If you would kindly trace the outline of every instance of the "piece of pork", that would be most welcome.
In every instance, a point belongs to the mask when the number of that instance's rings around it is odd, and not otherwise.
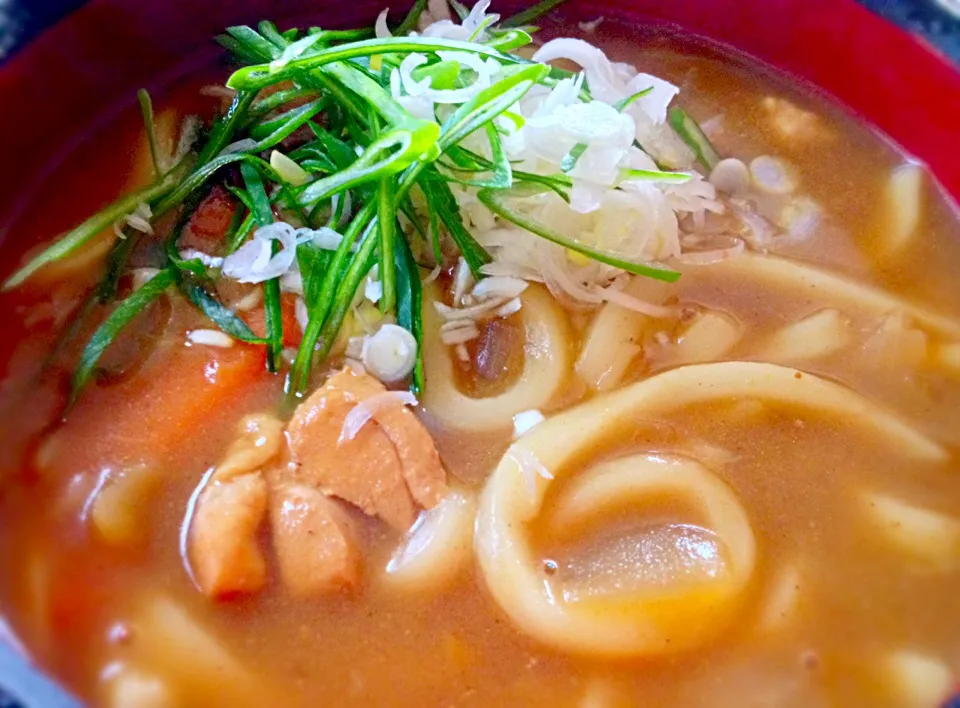
[[[283,441],[283,425],[278,419],[266,415],[255,415],[244,418],[239,427],[239,433],[198,498],[190,529],[189,549],[191,564],[197,581],[204,593],[213,598],[220,598],[259,591],[266,584],[266,566],[258,536],[258,530],[266,514],[268,487],[261,470],[279,455]]]
[[[370,515],[378,515],[397,530],[406,531],[415,520],[419,505],[429,509],[435,506],[446,491],[445,475],[432,439],[411,411],[399,405],[376,409],[373,422],[362,427],[352,439],[342,439],[345,418],[358,404],[387,390],[377,380],[348,367],[334,376],[298,408],[287,429],[291,455],[298,480],[351,503]]]
[[[226,482],[212,480],[200,496],[190,530],[190,558],[196,581],[207,596],[219,599],[243,593],[258,592],[266,584],[266,566],[257,535],[267,508],[267,486],[260,471],[234,477]]]
[[[360,578],[361,560],[351,520],[341,502],[327,497],[315,489],[306,485],[281,483],[270,491],[270,511],[273,542],[282,581],[294,597],[314,597],[357,587]]]

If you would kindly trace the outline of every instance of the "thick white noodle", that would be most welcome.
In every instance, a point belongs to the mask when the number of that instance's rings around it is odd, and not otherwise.
[[[738,257],[716,263],[710,267],[710,275],[726,275],[734,277],[739,281],[760,280],[793,293],[800,298],[831,305],[851,314],[858,311],[876,315],[884,315],[895,310],[903,311],[918,325],[930,331],[953,339],[960,338],[960,320],[896,296],[886,291],[807,264],[773,256],[746,252]]]
[[[171,683],[205,695],[217,695],[224,705],[270,704],[266,697],[272,694],[269,678],[252,666],[242,661],[235,648],[212,633],[178,602],[162,594],[145,598],[130,624],[150,638],[149,642],[135,643],[130,655],[131,660],[153,671]]]
[[[922,215],[922,209],[925,167],[916,163],[907,163],[896,168],[890,175],[885,192],[885,200],[879,234],[879,253],[888,258],[896,256],[915,240]]]
[[[729,353],[742,337],[742,328],[739,322],[729,314],[713,311],[706,311],[692,322],[678,339],[677,343],[670,353],[673,363],[684,364],[706,362],[720,359]]]
[[[717,534],[724,548],[725,571],[716,578],[691,585],[681,581],[659,589],[645,589],[641,594],[611,595],[573,601],[556,599],[563,593],[553,588],[543,570],[534,570],[531,560],[515,566],[509,554],[525,542],[507,539],[508,547],[489,553],[502,529],[487,536],[489,516],[479,516],[477,545],[488,586],[501,605],[520,627],[544,642],[566,651],[619,656],[665,654],[696,646],[722,630],[740,606],[753,573],[755,561],[755,541],[748,518],[732,489],[698,462],[681,458],[635,455],[602,464],[574,481],[557,502],[553,525],[564,527],[567,534],[588,516],[601,515],[612,506],[666,495],[689,501],[704,521],[703,526]],[[521,573],[512,577],[502,571],[507,563]],[[519,522],[515,520],[506,530],[511,533]],[[524,496],[529,497],[529,475]],[[497,559],[505,551],[509,557]],[[485,492],[484,510],[489,499]]]
[[[758,355],[762,360],[783,364],[796,363],[824,357],[836,352],[848,345],[853,339],[853,332],[848,319],[836,309],[828,308],[818,311],[800,320],[784,326],[771,335],[759,348]]]
[[[529,524],[540,514],[551,480],[537,475],[531,485],[511,451],[522,450],[532,455],[558,479],[573,475],[577,458],[628,431],[638,418],[649,419],[687,405],[744,398],[764,400],[805,408],[845,420],[875,434],[877,441],[906,458],[937,463],[949,457],[945,449],[898,417],[843,386],[788,368],[763,363],[729,362],[680,367],[577,406],[540,424],[510,448],[488,481],[481,498],[475,538],[475,548],[483,575],[493,598],[520,629],[544,643],[569,652],[621,656],[654,655],[698,642],[697,630],[671,626],[666,634],[644,606],[613,609],[558,601],[526,532]],[[725,604],[714,605],[714,617],[706,626],[722,621],[722,611],[731,612],[738,593],[731,593]],[[738,525],[728,520],[716,532],[725,540]],[[752,555],[741,549],[738,567],[752,566]],[[666,642],[675,628],[684,641]],[[696,612],[696,601],[676,613]],[[716,492],[705,492],[715,500]]]
[[[878,667],[881,679],[899,705],[915,707],[943,705],[949,696],[951,687],[955,682],[954,675],[947,663],[941,659],[913,649],[903,649],[890,653],[880,662]]]
[[[794,564],[786,564],[775,571],[763,592],[764,597],[757,621],[756,629],[758,633],[764,634],[782,630],[785,625],[796,620],[802,605],[802,597],[805,591],[806,580],[803,576],[798,565]]]
[[[476,498],[468,491],[451,490],[434,508],[422,512],[414,525],[394,552],[385,569],[385,581],[392,586],[415,592],[438,592],[448,587],[469,564],[472,559],[472,537],[476,508]]]
[[[448,428],[481,432],[512,428],[514,415],[527,410],[544,408],[560,391],[570,372],[570,333],[564,312],[542,287],[530,285],[521,296],[523,306],[519,313],[523,325],[525,342],[523,371],[515,384],[504,393],[486,398],[473,398],[457,389],[451,352],[439,336],[440,320],[432,303],[438,300],[438,292],[434,286],[425,291],[423,352],[425,375],[431,384],[425,388],[421,403],[426,411],[435,416]]]
[[[863,508],[876,529],[875,537],[914,561],[931,569],[948,572],[960,565],[960,519],[883,494],[867,490],[863,495]]]
[[[597,312],[586,334],[575,368],[581,379],[595,390],[608,391],[620,385],[630,364],[642,350],[638,342],[642,341],[644,329],[651,320],[645,315],[622,307],[609,301]]]

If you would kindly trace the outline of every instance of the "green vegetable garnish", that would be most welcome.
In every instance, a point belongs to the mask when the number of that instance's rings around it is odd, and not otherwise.
[[[573,239],[568,238],[521,214],[508,201],[512,199],[530,197],[542,193],[544,189],[535,185],[525,185],[510,190],[500,190],[484,189],[479,192],[478,197],[490,210],[505,220],[566,248],[596,261],[607,264],[634,274],[641,275],[668,282],[675,282],[681,276],[678,272],[629,261],[607,252],[593,248]]]
[[[138,91],[138,99],[145,128],[152,165],[154,169],[156,179],[161,180],[164,171],[158,148],[155,130],[154,114],[150,95],[144,88]]]
[[[85,347],[72,377],[70,400],[71,405],[96,372],[96,365],[108,347],[124,328],[128,324],[149,305],[161,296],[176,283],[177,275],[172,267],[160,272],[140,288],[132,293],[119,304],[95,332]]]
[[[377,39],[371,28],[280,30],[271,22],[229,28],[218,40],[241,64],[226,83],[237,92],[228,110],[213,122],[199,146],[166,172],[153,130],[153,105],[146,91],[138,93],[157,181],[143,190],[121,198],[74,229],[11,276],[3,288],[16,287],[46,264],[65,257],[145,203],[154,221],[174,213],[176,226],[165,239],[159,275],[118,302],[87,344],[73,378],[73,399],[93,377],[99,360],[120,331],[154,300],[175,287],[221,331],[242,342],[266,346],[269,370],[278,371],[284,339],[280,277],[263,281],[266,334],[260,338],[218,296],[219,271],[207,258],[183,258],[178,247],[179,235],[214,184],[219,184],[234,196],[236,207],[217,256],[230,256],[276,218],[307,228],[331,227],[343,235],[335,251],[318,247],[307,237],[298,241],[296,252],[308,320],[286,383],[287,393],[296,398],[308,391],[312,370],[330,354],[362,284],[376,264],[382,291],[379,308],[422,341],[422,270],[413,252],[443,263],[442,237],[448,236],[477,279],[492,257],[470,231],[458,204],[457,183],[479,190],[477,197],[497,217],[585,256],[630,272],[672,282],[679,274],[598,250],[552,231],[516,210],[515,201],[551,190],[566,201],[573,181],[567,176],[587,147],[576,144],[555,175],[527,172],[510,162],[497,118],[501,116],[519,130],[526,124],[516,103],[537,85],[548,89],[575,74],[533,62],[510,52],[531,42],[529,23],[558,5],[560,0],[545,0],[498,25],[489,16],[476,28],[470,41],[408,36],[426,7],[426,0],[418,0],[390,38]],[[460,105],[438,106],[436,115],[413,115],[391,86],[394,72],[412,52],[427,56],[410,74],[415,82],[429,80],[431,90],[462,89],[478,80],[469,62],[436,52],[465,52],[500,66],[485,85]],[[116,301],[132,255],[145,235],[126,229],[108,257],[107,272],[79,316]],[[622,178],[680,182],[690,177],[682,173],[624,170]],[[417,393],[424,387],[422,358],[418,357],[410,387]],[[647,93],[649,88],[619,102],[620,111]],[[470,11],[457,3],[453,7],[463,18]],[[591,100],[585,87],[580,99]]]
[[[708,171],[712,170],[720,160],[719,155],[699,126],[682,108],[672,107],[669,112],[669,123],[676,132],[693,151],[697,158]]]

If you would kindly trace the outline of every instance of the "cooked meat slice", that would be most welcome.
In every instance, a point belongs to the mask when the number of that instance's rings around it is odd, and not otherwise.
[[[256,533],[266,513],[267,499],[267,487],[260,471],[231,477],[228,481],[211,480],[210,484],[200,495],[190,529],[190,559],[197,581],[204,593],[213,598],[221,598],[236,594],[261,590],[266,581],[266,566]]]
[[[400,461],[392,442],[378,426],[365,425],[353,439],[340,442],[341,433],[346,415],[367,395],[355,379],[361,378],[348,369],[337,375],[299,406],[287,428],[291,459],[295,468],[294,476],[297,481],[349,502],[370,515],[376,515],[398,530],[406,531],[416,518],[416,507],[405,482]]]
[[[221,252],[236,208],[238,203],[225,188],[218,185],[212,189],[193,212],[184,228],[178,243],[179,247],[185,249],[195,249],[214,256]]]
[[[271,493],[271,517],[273,532],[273,542],[281,577],[291,594],[301,597],[316,596],[351,588],[358,584],[360,575],[360,557],[349,517],[339,502],[308,486],[296,484],[280,484]]]
[[[373,412],[373,418],[393,444],[400,461],[403,475],[412,497],[417,503],[426,508],[433,508],[447,492],[446,475],[440,461],[438,452],[430,435],[414,414],[406,407],[400,404],[376,408]],[[385,392],[385,386],[369,375],[356,373],[348,367],[328,380],[325,388],[332,391],[340,391],[361,401]]]
[[[280,420],[270,414],[253,414],[242,419],[238,427],[238,434],[231,444],[217,468],[213,478],[216,481],[224,482],[238,475],[259,470],[279,454],[284,440],[283,432],[284,426]]]
[[[380,410],[373,418],[393,444],[400,461],[404,478],[411,494],[416,502],[425,508],[434,508],[447,493],[446,476],[432,438],[428,432],[410,410],[400,405]]]

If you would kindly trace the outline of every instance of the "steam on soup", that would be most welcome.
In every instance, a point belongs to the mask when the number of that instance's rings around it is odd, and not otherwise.
[[[632,38],[612,32],[536,43],[479,4],[460,20],[435,3],[427,13],[353,32],[232,28],[220,39],[241,67],[221,86],[202,77],[156,102],[141,94],[145,132],[127,115],[52,177],[58,203],[38,205],[17,225],[15,243],[67,233],[27,252],[5,284],[9,364],[3,387],[2,605],[12,642],[84,700],[103,706],[257,705],[935,706],[948,697],[958,671],[960,611],[960,417],[960,229],[955,210],[924,171],[833,108],[740,60],[672,35]]]

